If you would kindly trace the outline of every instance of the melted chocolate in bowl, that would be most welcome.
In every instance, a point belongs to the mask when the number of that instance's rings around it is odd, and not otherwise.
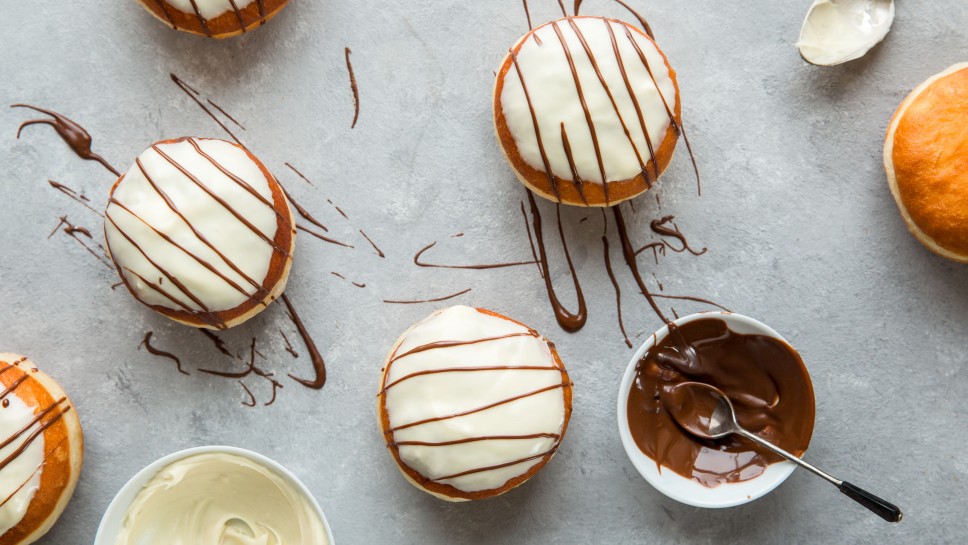
[[[782,340],[763,335],[743,335],[730,330],[723,320],[716,318],[702,318],[679,326],[670,324],[670,333],[648,351],[638,363],[627,406],[628,420],[632,437],[640,450],[657,464],[660,471],[663,467],[710,488],[726,483],[742,482],[758,477],[771,464],[781,461],[779,457],[737,436],[730,436],[715,441],[699,439],[682,428],[666,408],[676,406],[669,393],[676,384],[693,381],[709,384],[722,390],[733,402],[738,422],[749,431],[799,456],[807,449],[813,430],[815,411],[813,388],[807,371],[796,351]]]

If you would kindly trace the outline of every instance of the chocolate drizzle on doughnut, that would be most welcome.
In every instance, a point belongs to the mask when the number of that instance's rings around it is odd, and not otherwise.
[[[354,115],[350,129],[354,128],[358,120],[360,111],[359,96],[358,86],[350,57],[352,52],[350,48],[346,46],[345,51],[345,57],[346,65],[349,76],[351,91],[353,96],[354,110]]]
[[[416,420],[393,425],[386,421],[385,434],[387,445],[400,461],[400,447],[422,447],[435,448],[489,441],[520,441],[550,439],[553,444],[541,447],[539,452],[530,451],[518,459],[485,464],[478,467],[453,467],[453,473],[437,476],[430,476],[420,471],[420,478],[439,483],[465,476],[508,467],[539,459],[546,460],[556,452],[564,430],[549,430],[537,433],[531,430],[516,434],[489,434],[464,437],[445,437],[438,441],[407,438],[399,441],[396,436],[401,431],[428,425],[443,421],[479,414],[518,401],[572,386],[564,370],[553,355],[550,361],[544,364],[522,362],[518,364],[461,366],[418,369],[390,381],[389,374],[384,376],[384,384],[378,395],[381,399],[381,407],[388,411],[387,398],[388,392],[406,382],[423,377],[454,374],[477,376],[482,375],[480,380],[486,381],[486,373],[503,371],[533,373],[549,372],[560,375],[560,383],[554,374],[552,384],[548,384],[549,379],[544,379],[528,391],[509,392],[494,399],[481,399],[482,405],[461,410],[455,407],[453,413],[438,414],[434,410],[429,418],[421,418],[419,414],[413,416]],[[387,368],[410,356],[433,350],[440,350],[491,343],[522,337],[539,340],[551,347],[551,343],[541,338],[536,331],[529,328],[524,331],[458,341],[440,341],[419,345],[397,354],[399,345],[388,361]],[[541,383],[548,385],[538,388]]]
[[[606,205],[610,203],[608,185],[608,180],[605,171],[603,158],[598,138],[597,131],[585,98],[571,51],[566,42],[557,21],[553,21],[551,24],[565,53],[573,79],[579,100],[581,104],[592,141],[602,181]],[[607,85],[602,81],[603,86],[608,90]],[[593,58],[589,51],[589,60]],[[558,199],[560,203],[560,195]]]
[[[84,128],[75,122],[56,112],[26,104],[14,104],[10,107],[19,108],[28,108],[49,115],[53,119],[36,119],[23,122],[18,128],[16,137],[18,140],[24,127],[37,124],[45,124],[51,126],[61,138],[74,152],[77,156],[85,160],[94,161],[99,163],[116,176],[122,175],[102,157],[91,150],[92,138]]]
[[[655,159],[656,155],[655,146],[648,131],[642,107],[635,92],[619,47],[618,38],[612,25],[621,21],[598,17],[606,27],[611,42],[612,50],[622,76],[623,82],[635,110],[639,128],[643,133],[649,153],[648,158],[638,149],[613,93],[602,73],[598,62],[574,17],[565,16],[563,20],[550,22],[567,60],[595,153],[606,205],[610,204],[609,185],[597,129],[585,98],[585,93],[576,66],[573,54],[564,37],[559,23],[565,20],[578,39],[587,58],[618,119],[640,167],[640,171],[647,186],[652,187],[658,179],[659,167]],[[519,46],[511,49],[509,54],[529,108],[538,149],[551,190],[556,200],[561,202],[559,185],[561,181],[552,171],[540,132],[536,111],[518,61]],[[701,181],[696,160],[682,122],[677,119],[664,94],[660,90],[658,93],[670,122],[677,133],[683,136],[696,175],[697,191],[701,196]],[[561,139],[572,177],[571,183],[575,184],[582,202],[588,204],[582,188],[583,182],[578,174],[567,133],[562,122],[561,127]],[[625,36],[634,49],[639,60],[657,90],[659,86],[648,60],[629,27],[624,26]],[[648,23],[625,3],[617,1],[636,16],[649,36],[653,37]],[[581,4],[580,0],[575,3],[576,15]]]
[[[22,438],[24,439],[17,448],[0,461],[0,471],[2,471],[26,451],[33,443],[39,437],[48,429],[62,419],[64,415],[73,409],[70,403],[66,397],[62,397],[43,408],[38,407],[34,409],[35,413],[31,421],[8,437],[0,441],[0,450],[4,449]],[[36,372],[36,369],[22,369],[18,367],[22,360],[9,364],[1,362],[7,366],[0,370],[0,376],[15,368],[21,375],[2,391],[0,395],[4,409],[9,405],[8,396],[14,394],[19,387],[29,380],[35,380],[28,371]],[[3,501],[4,504],[18,492],[20,488]],[[58,450],[62,446],[58,445],[51,448]],[[44,455],[46,459],[49,452]]]

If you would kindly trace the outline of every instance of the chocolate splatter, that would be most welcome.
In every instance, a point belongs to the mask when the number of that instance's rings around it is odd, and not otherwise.
[[[142,345],[150,354],[169,359],[175,362],[176,366],[178,372],[185,375],[191,375],[182,368],[180,359],[172,353],[155,348],[151,344],[151,339],[153,335],[153,331],[148,331],[138,347],[140,349]]]
[[[357,82],[350,57],[352,53],[350,47],[345,47],[345,56],[346,66],[348,71],[351,89],[353,95],[354,109],[354,115],[350,129],[354,128],[358,120],[360,111],[359,98],[359,94]]]
[[[239,145],[245,147],[239,139],[235,135],[208,107],[199,99],[200,93],[193,87],[173,73],[170,73],[171,80],[214,121]],[[218,111],[222,111],[220,107]]]
[[[418,300],[385,300],[382,302],[389,304],[418,304],[434,302],[439,302],[449,300],[465,294],[471,291],[473,288],[469,288],[462,291],[449,295],[430,299]]]
[[[669,215],[657,220],[653,220],[650,225],[652,231],[661,236],[673,238],[677,240],[682,244],[682,248],[676,248],[671,246],[666,243],[666,246],[674,252],[679,253],[687,251],[696,256],[704,255],[709,249],[704,247],[699,252],[691,248],[686,238],[678,227],[674,222],[674,216]]]
[[[34,119],[23,122],[18,128],[16,137],[18,140],[24,127],[37,124],[45,124],[51,126],[61,138],[74,152],[77,156],[85,160],[91,160],[99,163],[116,176],[122,175],[102,157],[91,150],[92,138],[82,126],[62,115],[53,111],[26,104],[13,104],[11,108],[27,108],[48,115],[53,119]]]
[[[94,208],[88,203],[90,202],[88,198],[82,194],[78,194],[75,190],[61,183],[52,180],[48,180],[49,184],[55,189],[89,209],[91,211],[103,218],[104,216],[101,212]]]
[[[320,389],[325,385],[326,379],[326,373],[325,362],[318,350],[315,343],[309,334],[304,324],[287,296],[284,292],[282,299],[287,308],[289,317],[296,327],[310,355],[314,370],[315,378],[311,380],[299,378],[291,374],[287,375],[291,378],[302,385],[312,389]]]

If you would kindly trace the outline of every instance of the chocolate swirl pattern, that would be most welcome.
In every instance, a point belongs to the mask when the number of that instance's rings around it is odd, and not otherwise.
[[[598,17],[567,17],[536,28],[513,47],[499,77],[495,94],[497,130],[512,164],[527,186],[538,185],[528,171],[548,178],[538,192],[560,202],[589,205],[610,205],[632,197],[651,187],[670,159],[678,132],[678,91],[674,72],[654,42],[641,31],[621,21]],[[633,187],[613,188],[625,184]]]
[[[259,162],[243,148],[222,140],[188,138],[152,144],[116,184],[106,210],[105,232],[111,257],[129,290],[141,302],[177,320],[214,329],[222,329],[241,322],[259,311],[284,291],[295,234],[291,212],[278,184]]]
[[[508,490],[530,478],[554,455],[566,430],[570,410],[571,382],[551,343],[535,331],[502,316],[475,308],[456,306],[436,312],[406,332],[393,351],[386,366],[379,398],[381,419],[388,447],[407,477],[431,493],[448,500],[478,499]]]

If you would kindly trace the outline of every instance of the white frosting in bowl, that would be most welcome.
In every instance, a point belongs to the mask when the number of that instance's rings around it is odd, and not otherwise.
[[[210,452],[181,458],[160,469],[143,487],[128,508],[121,528],[114,543],[120,545],[326,545],[330,543],[327,529],[314,503],[301,488],[279,473],[249,457],[223,452]]]

